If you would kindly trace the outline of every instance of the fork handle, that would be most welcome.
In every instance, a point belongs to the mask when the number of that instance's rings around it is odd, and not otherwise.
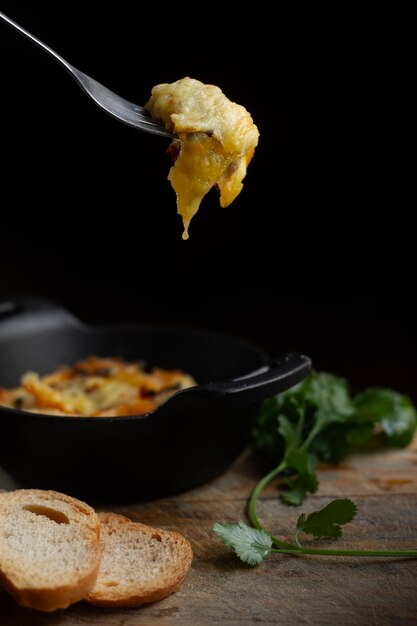
[[[43,49],[60,63],[73,75],[75,68],[69,63],[61,56],[57,53],[50,47],[17,23],[2,12],[0,10],[0,18],[10,26],[23,35],[28,39]]]

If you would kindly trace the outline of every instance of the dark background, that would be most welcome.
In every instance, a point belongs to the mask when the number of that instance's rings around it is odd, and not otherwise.
[[[416,398],[417,351],[415,331],[415,189],[416,139],[415,116],[416,96],[412,46],[391,15],[297,9],[292,11],[261,2],[249,8],[223,4],[108,2],[2,3],[1,9],[79,68],[127,99],[144,105],[154,85],[188,76],[220,86],[227,96],[250,110],[261,136],[241,193],[231,206],[221,210],[215,189],[207,195],[191,225],[189,242],[181,240],[182,226],[175,205],[175,195],[167,179],[170,162],[165,139],[138,132],[114,120],[94,106],[64,70],[45,53],[0,22],[1,112],[1,151],[0,298],[31,293],[55,298],[88,323],[171,322],[232,332],[259,343],[273,355],[285,350],[300,349],[311,356],[315,367],[347,376],[355,388],[371,385],[391,386]]]

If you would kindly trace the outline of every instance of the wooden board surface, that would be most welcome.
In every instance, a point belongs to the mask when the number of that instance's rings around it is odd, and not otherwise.
[[[336,626],[399,625],[417,624],[417,559],[390,559],[273,556],[256,568],[243,565],[219,541],[211,529],[213,521],[235,521],[245,518],[247,498],[261,473],[261,469],[247,449],[226,473],[211,483],[174,497],[130,506],[100,507],[100,510],[114,510],[144,523],[180,531],[190,540],[194,551],[193,565],[180,591],[159,602],[136,609],[103,609],[80,603],[48,615],[19,608],[6,593],[0,593],[0,625],[5,626],[129,626],[143,625],[166,626],[246,626],[262,624]],[[343,540],[337,542],[338,546],[348,548],[417,548],[417,443],[417,439],[408,449],[348,457],[339,467],[321,466],[319,471],[320,487],[301,507],[293,508],[280,504],[275,486],[270,486],[263,495],[259,508],[259,516],[270,530],[290,540],[298,514],[319,508],[335,497],[350,497],[356,501],[359,511],[355,520],[345,527]],[[0,488],[11,488],[16,485],[0,472]]]

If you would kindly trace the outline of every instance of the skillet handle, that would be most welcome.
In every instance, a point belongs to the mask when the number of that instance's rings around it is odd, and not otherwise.
[[[29,296],[13,296],[5,300],[0,301],[0,337],[5,336],[10,337],[16,334],[23,334],[37,330],[37,331],[57,327],[61,327],[63,323],[68,324],[78,323],[75,317],[67,310],[52,300],[42,297],[27,295]]]
[[[193,395],[196,400],[202,398],[206,401],[224,401],[245,402],[259,402],[288,389],[300,382],[310,373],[312,366],[311,359],[302,353],[296,352],[289,352],[278,357],[272,363],[246,375],[229,381],[209,383],[190,388],[176,394],[173,399],[183,395],[184,401],[187,394],[189,401]]]

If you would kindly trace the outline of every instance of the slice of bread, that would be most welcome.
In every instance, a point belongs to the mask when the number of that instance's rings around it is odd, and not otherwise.
[[[101,528],[101,539],[103,546],[103,555],[96,584],[86,597],[86,601],[95,605],[107,607],[134,607],[159,600],[178,590],[191,566],[193,555],[191,546],[188,540],[176,531],[163,530],[138,523],[116,513],[99,513]]]
[[[85,503],[64,494],[53,491],[30,489],[19,489],[14,491],[0,493],[0,583],[20,605],[43,611],[52,611],[59,608],[64,608],[82,599],[94,585],[98,572],[101,559],[100,524],[97,513]]]

